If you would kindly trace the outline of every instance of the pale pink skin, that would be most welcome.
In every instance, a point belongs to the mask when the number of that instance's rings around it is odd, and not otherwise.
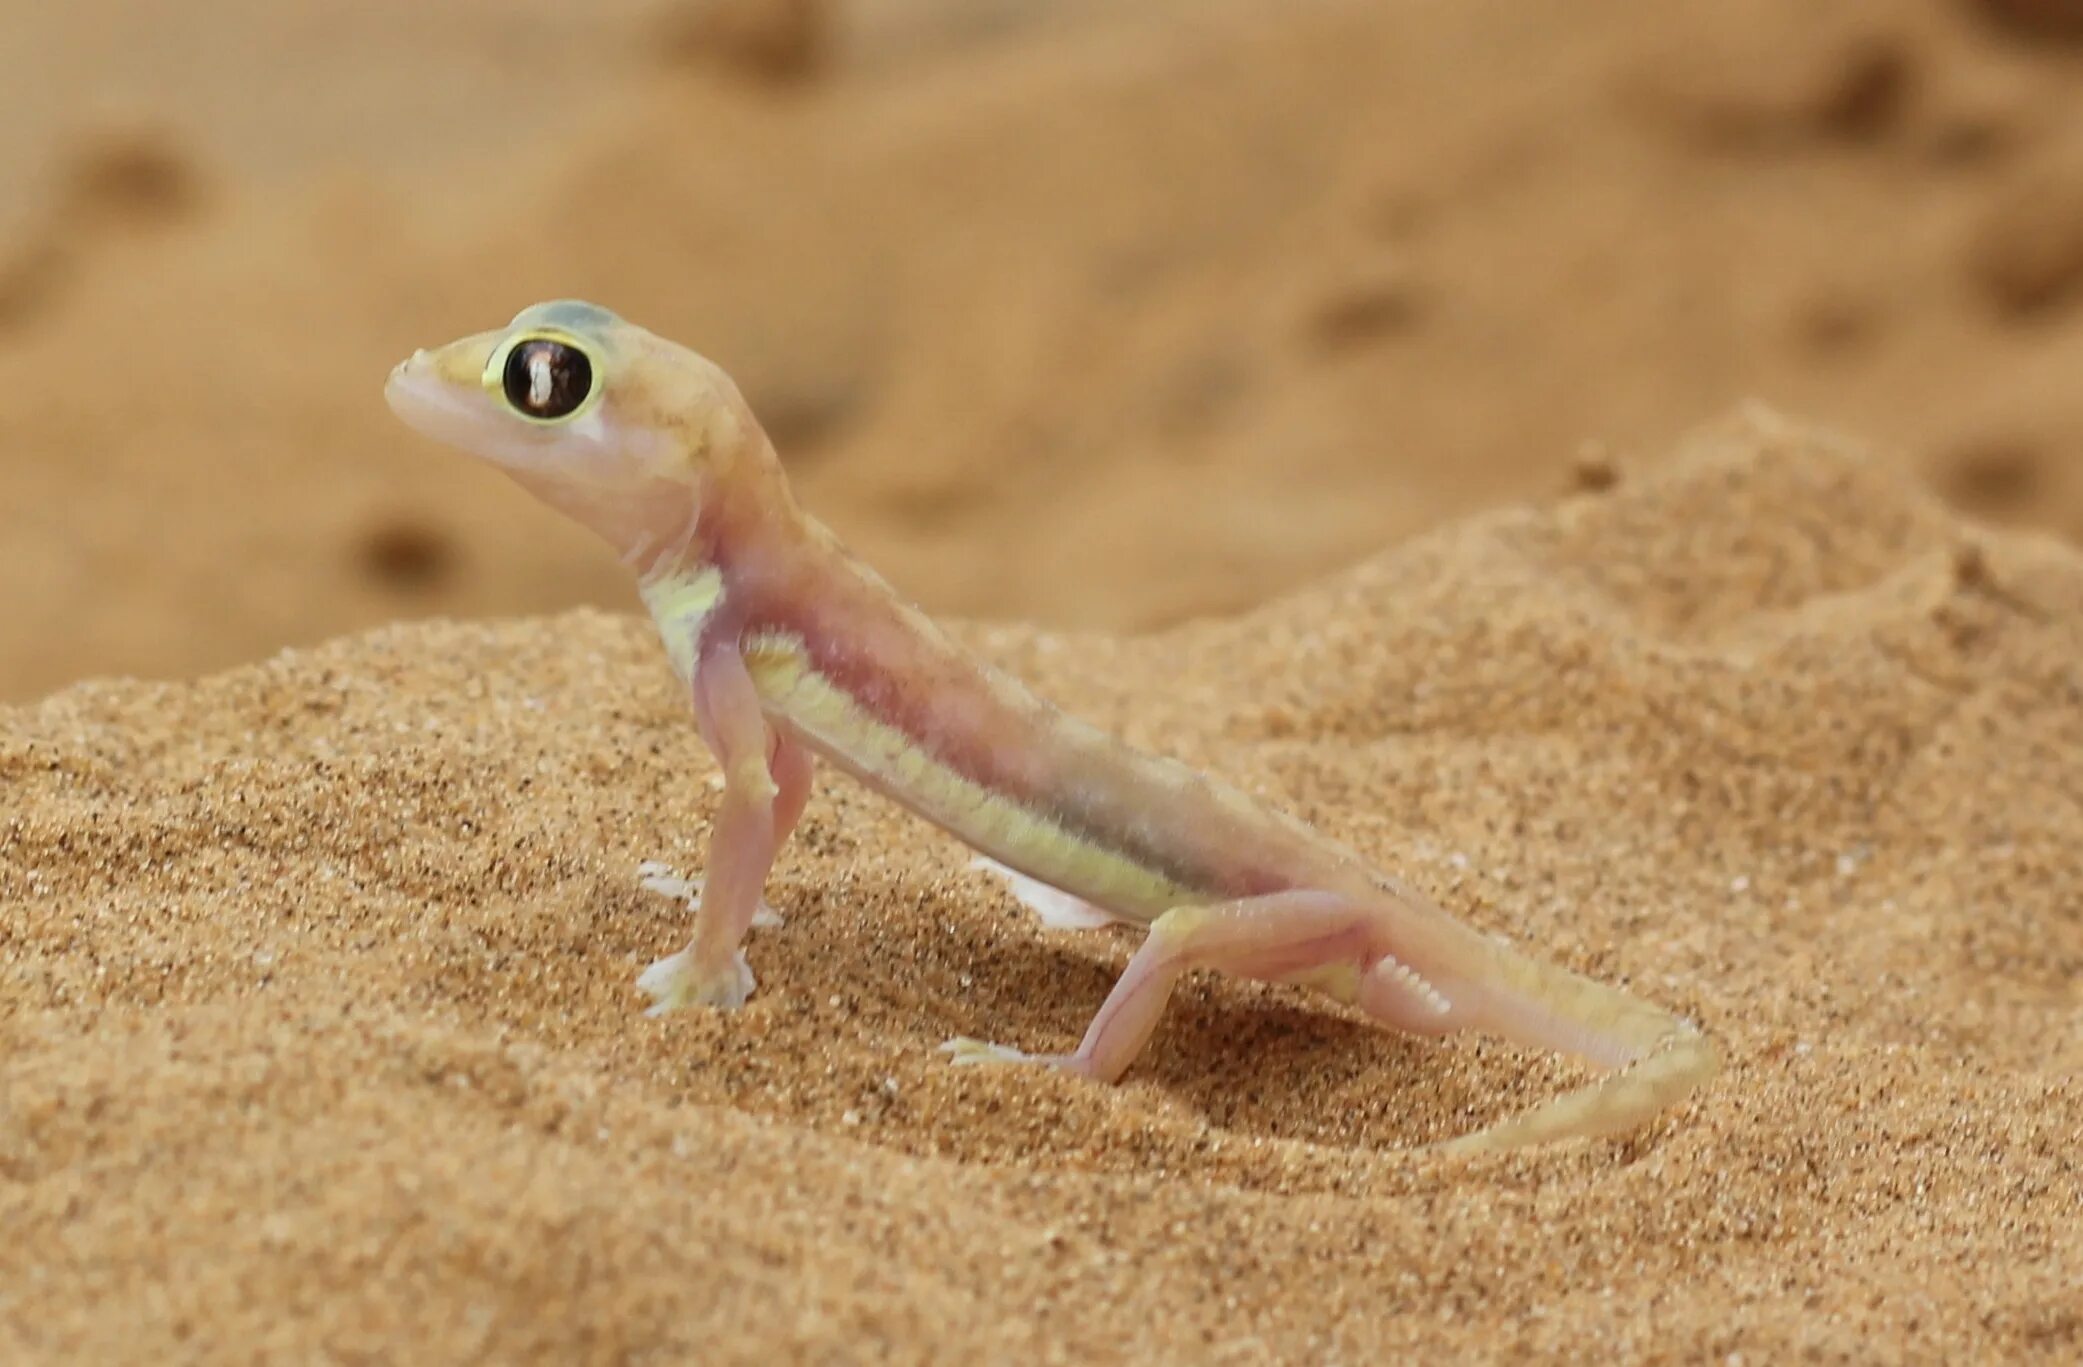
[[[959,1062],[1039,1062],[1112,1082],[1145,1048],[1178,977],[1192,967],[1313,986],[1394,1028],[1428,1035],[1473,1028],[1620,1070],[1597,1082],[1446,1146],[1463,1153],[1634,1128],[1712,1076],[1714,1051],[1692,1026],[1629,995],[1524,956],[1475,931],[1314,831],[1174,762],[1142,754],[1059,712],[1012,679],[969,655],[859,563],[793,501],[770,443],[729,378],[705,359],[587,304],[536,305],[506,328],[464,339],[399,365],[386,390],[393,408],[417,430],[491,460],[546,501],[602,534],[636,573],[689,693],[697,726],[725,774],[692,943],[644,975],[659,1008],[741,1004],[753,985],[740,950],[773,860],[798,820],[811,789],[814,753],[1092,915],[1150,926],[1150,932],[1074,1052],[1040,1057],[962,1039],[949,1045]],[[547,425],[521,416],[484,374],[509,341],[550,331],[591,358],[597,393],[570,421]]]

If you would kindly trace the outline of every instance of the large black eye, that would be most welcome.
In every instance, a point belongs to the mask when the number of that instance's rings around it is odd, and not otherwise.
[[[592,365],[584,353],[568,343],[548,338],[533,338],[515,345],[506,359],[503,376],[503,391],[508,401],[521,415],[540,420],[554,420],[571,415],[587,400],[593,385]]]

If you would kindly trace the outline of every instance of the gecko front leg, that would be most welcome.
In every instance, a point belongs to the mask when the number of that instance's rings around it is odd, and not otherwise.
[[[784,847],[800,818],[811,790],[815,762],[807,749],[779,728],[772,728],[768,766],[778,790],[773,803],[774,829],[772,841],[776,854]],[[639,884],[644,890],[679,901],[698,911],[706,879],[700,875],[683,877],[661,861],[644,861],[637,869]],[[763,899],[757,904],[751,924],[753,928],[781,926],[782,916]]]
[[[706,870],[700,882],[695,933],[687,949],[653,963],[639,978],[638,987],[654,999],[647,1015],[661,1015],[690,1005],[741,1006],[756,984],[739,946],[760,911],[762,890],[775,856],[798,820],[809,793],[813,765],[806,750],[767,724],[752,680],[734,643],[711,647],[702,656],[691,684],[697,725],[724,773],[724,792],[711,832]]]

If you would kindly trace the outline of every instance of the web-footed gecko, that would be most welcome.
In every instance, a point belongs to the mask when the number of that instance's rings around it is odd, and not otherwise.
[[[946,1046],[958,1061],[1044,1064],[1107,1082],[1120,1078],[1147,1043],[1179,976],[1194,967],[1311,987],[1393,1028],[1427,1035],[1469,1029],[1579,1056],[1614,1071],[1595,1082],[1442,1147],[1468,1153],[1629,1129],[1683,1098],[1716,1071],[1714,1049],[1693,1025],[1620,991],[1517,953],[1306,826],[1176,762],[1139,752],[1044,702],[1013,678],[965,652],[797,506],[770,442],[729,377],[708,360],[589,304],[567,300],[527,308],[510,325],[416,354],[393,371],[386,393],[395,412],[420,432],[488,459],[543,499],[603,535],[630,566],[725,779],[691,943],[640,976],[655,1013],[698,1004],[738,1007],[755,985],[741,949],[774,857],[802,813],[817,756],[934,823],[1017,874],[1026,898],[1073,922],[1146,925],[1149,932],[1074,1052],[1040,1057],[966,1039]]]

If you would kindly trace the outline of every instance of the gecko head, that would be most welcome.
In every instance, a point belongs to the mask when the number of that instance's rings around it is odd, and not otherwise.
[[[757,428],[728,376],[705,359],[587,302],[558,301],[525,308],[509,325],[415,354],[392,370],[385,395],[397,415],[416,431],[495,463],[525,486],[635,556],[689,533],[705,481],[719,459],[745,445],[744,434]]]

